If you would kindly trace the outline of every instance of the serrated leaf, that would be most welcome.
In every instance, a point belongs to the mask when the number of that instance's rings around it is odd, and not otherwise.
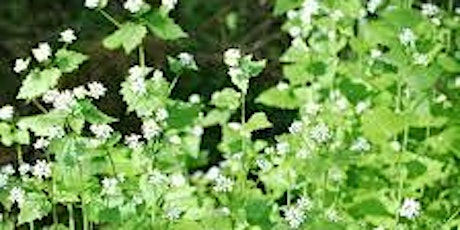
[[[284,109],[294,109],[299,108],[301,104],[300,102],[294,95],[291,90],[280,90],[275,87],[267,90],[263,92],[257,97],[255,101],[258,103],[260,103],[270,107],[272,107]]]
[[[199,109],[195,106],[185,103],[180,102],[176,102],[171,105],[168,106],[168,113],[169,115],[167,121],[169,127],[174,129],[178,129],[193,125],[196,118],[198,118],[199,113]]]
[[[89,101],[85,100],[86,101],[80,101],[77,106],[78,110],[86,121],[92,124],[104,124],[111,123],[116,121],[118,120],[114,118],[107,115],[101,111],[94,105]]]
[[[440,54],[437,59],[437,63],[446,71],[452,73],[459,73],[460,71],[460,61],[455,59],[451,57],[446,54]]]
[[[49,211],[51,211],[52,206],[45,195],[36,193],[29,193],[28,192],[26,201],[25,201],[20,210],[18,217],[18,225],[23,225],[21,224],[32,222],[35,220],[41,219],[47,215]]]
[[[403,130],[404,130],[405,122],[404,118],[400,115],[385,107],[378,107],[368,110],[362,117],[362,129],[364,136],[370,140],[375,143],[383,143],[390,139]]]
[[[143,38],[147,35],[147,30],[144,25],[142,25],[130,22],[126,22],[128,23],[123,24],[119,29],[107,37],[103,41],[103,46],[108,49],[113,50],[123,47],[126,54],[128,54],[142,43]]]
[[[241,93],[240,93],[235,90],[231,88],[225,88],[224,90],[218,91],[214,93],[213,94],[211,98],[211,104],[217,107],[218,108],[231,110],[235,110],[239,107],[241,103],[240,101],[241,97]]]
[[[231,116],[231,112],[226,110],[212,109],[214,110],[209,111],[206,115],[200,122],[200,124],[204,127],[209,127],[217,125],[221,125],[225,124],[229,120]]]
[[[166,14],[164,14],[158,11],[152,11],[152,12],[145,14],[143,17],[147,26],[155,35],[164,40],[174,40],[188,37],[188,35],[184,32],[180,26],[175,23],[173,19],[172,19]]]
[[[49,68],[51,69],[46,69],[39,72],[33,71],[27,75],[25,80],[24,80],[17,96],[17,99],[25,99],[29,100],[37,97],[41,95],[51,89],[55,87],[58,83],[58,81],[61,76],[61,71],[57,68]]]
[[[65,123],[68,113],[64,111],[54,110],[46,114],[37,115],[25,117],[21,118],[18,122],[17,125],[20,129],[32,131],[36,136],[49,136],[50,134],[49,132],[51,128],[56,127],[63,127]]]
[[[55,60],[56,64],[60,70],[64,73],[70,73],[79,68],[79,67],[82,63],[88,59],[88,56],[85,55],[71,50],[61,49],[57,51]]]
[[[272,127],[272,124],[268,119],[265,113],[261,112],[259,112],[252,115],[243,128],[245,131],[250,133],[251,132],[255,131]]]

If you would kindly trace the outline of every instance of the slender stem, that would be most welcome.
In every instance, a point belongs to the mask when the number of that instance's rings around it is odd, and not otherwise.
[[[117,175],[116,170],[116,168],[113,160],[109,151],[107,151],[107,155],[109,159],[110,165],[111,165],[114,176],[115,176]]]
[[[452,220],[460,214],[460,208],[459,208],[446,220],[444,225],[445,225],[449,224]]]
[[[32,102],[40,111],[44,113],[48,113],[48,110],[43,106],[36,100],[32,100]]]
[[[176,85],[178,81],[179,77],[180,76],[176,76],[173,80],[170,86],[168,91],[169,93],[170,95],[172,91]]]
[[[243,133],[242,142],[242,157],[243,159],[241,161],[242,167],[242,171],[243,177],[241,181],[242,182],[242,186],[243,192],[245,189],[246,175],[244,161],[245,163],[244,157],[245,159],[246,151],[246,146],[245,133]],[[246,125],[246,118],[245,120],[246,114],[246,91],[244,91],[242,92],[241,103],[241,124],[243,128],[242,130],[244,131],[245,123]],[[289,195],[289,191],[288,189],[288,193]]]
[[[143,45],[139,46],[139,62],[141,67],[144,67],[145,65],[145,52],[143,46],[141,46]]]
[[[68,204],[67,207],[69,214],[69,229],[71,230],[75,230],[75,226],[74,213],[72,204]]]
[[[109,14],[103,10],[101,8],[99,11],[104,17],[115,25],[115,26],[120,27],[121,27],[121,23],[120,23],[116,20]]]
[[[88,230],[89,228],[88,219],[87,214],[85,208],[82,208],[83,222],[83,230]]]
[[[17,147],[17,160],[19,164],[19,165],[23,163],[23,157],[22,148],[20,144],[18,144]]]
[[[32,221],[30,222],[29,223],[29,228],[30,230],[34,230],[34,222]]]

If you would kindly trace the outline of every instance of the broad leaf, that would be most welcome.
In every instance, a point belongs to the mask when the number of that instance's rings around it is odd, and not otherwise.
[[[141,44],[143,39],[147,35],[147,30],[144,25],[137,24],[130,22],[124,24],[116,31],[112,34],[107,37],[103,40],[103,46],[108,49],[113,50],[123,47],[126,53],[128,54]]]
[[[17,99],[26,99],[28,100],[33,99],[41,95],[51,89],[55,87],[58,83],[58,81],[61,76],[61,71],[57,68],[49,68],[51,69],[46,69],[39,72],[37,71],[33,71],[27,75],[25,80],[24,80],[17,96]]]

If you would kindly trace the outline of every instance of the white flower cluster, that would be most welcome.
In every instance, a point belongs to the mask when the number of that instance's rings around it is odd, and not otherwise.
[[[130,12],[134,14],[135,13],[139,12],[142,8],[143,5],[145,4],[143,0],[128,0],[124,3],[123,7]]]
[[[14,109],[13,107],[9,105],[6,105],[1,108],[0,109],[0,120],[9,120],[13,118],[14,113]]]
[[[241,58],[242,57],[241,52],[239,49],[234,48],[230,48],[224,52],[224,63],[230,67],[236,67],[239,65],[239,61]]]
[[[302,197],[297,200],[296,204],[284,208],[284,218],[291,228],[296,229],[300,227],[305,221],[306,217],[306,212],[310,210],[312,208],[312,204],[311,200],[307,197]]]
[[[97,138],[102,139],[106,139],[110,137],[113,131],[112,127],[106,124],[94,124],[90,125],[90,130]]]
[[[155,186],[161,186],[168,185],[170,182],[168,176],[159,171],[160,170],[155,169],[153,172],[149,173],[148,178],[148,183],[149,183]]]
[[[51,57],[52,53],[52,51],[50,46],[48,43],[42,42],[44,43],[39,43],[37,48],[32,49],[32,53],[36,60],[41,63],[42,62],[46,61]]]
[[[39,179],[42,179],[51,177],[52,170],[51,169],[51,163],[48,163],[44,160],[38,160],[32,169],[32,174]]]
[[[192,69],[196,68],[196,63],[193,55],[189,53],[183,52],[178,55],[179,62],[182,63],[180,64],[188,68]]]
[[[14,187],[10,190],[9,196],[8,200],[9,199],[13,204],[16,203],[20,206],[25,202],[25,198],[26,196],[25,192],[22,188],[18,187]]]
[[[339,221],[340,219],[340,217],[338,213],[335,209],[331,208],[330,208],[325,211],[325,215],[326,219],[330,221],[330,222],[334,222],[334,223]]]
[[[213,186],[213,190],[217,192],[230,192],[233,190],[234,182],[233,180],[220,174],[214,180],[215,185]]]
[[[140,94],[145,94],[147,90],[145,80],[145,76],[152,71],[152,68],[148,67],[141,67],[137,65],[130,68],[129,71],[128,81],[130,85],[130,89],[134,92]]]
[[[330,140],[331,136],[331,132],[329,128],[326,124],[322,123],[319,123],[310,130],[310,138],[319,143],[324,143]]]
[[[155,119],[149,119],[145,121],[144,121],[141,128],[142,128],[143,135],[146,140],[151,140],[151,139],[156,137],[161,133],[162,129]]]
[[[440,11],[439,7],[437,5],[430,3],[425,3],[421,5],[422,14],[426,16],[431,17],[436,16]]]
[[[371,150],[371,146],[368,140],[363,137],[358,137],[353,143],[350,148],[351,151],[362,152],[367,152]]]
[[[399,39],[402,45],[403,44],[405,46],[414,46],[417,39],[417,37],[413,31],[409,28],[403,28],[400,34],[399,35]]]
[[[118,186],[119,182],[117,178],[113,178],[105,177],[102,181],[102,194],[105,195],[110,196],[117,195],[120,191]]]
[[[172,208],[168,208],[165,212],[165,214],[166,218],[172,221],[172,220],[176,220],[179,219],[182,213],[182,212],[179,208],[175,207],[170,207]]]
[[[399,215],[406,218],[411,219],[412,219],[420,215],[420,211],[421,207],[420,203],[414,199],[410,198],[405,198],[407,199],[404,199],[403,203],[399,211]]]
[[[166,11],[170,11],[174,9],[178,2],[178,0],[161,0],[161,4],[162,6]]]
[[[415,65],[428,66],[429,62],[429,60],[428,55],[419,53],[414,53],[413,56],[413,60],[415,61],[413,61]]]
[[[130,149],[135,150],[136,150],[142,147],[143,143],[141,140],[142,138],[142,136],[137,134],[130,134],[130,135],[125,137],[125,143]]]
[[[13,69],[15,73],[20,73],[27,69],[30,63],[30,58],[25,59],[21,59],[19,58],[15,60],[15,64]]]
[[[47,148],[50,143],[50,141],[48,139],[41,137],[37,139],[33,145],[34,148],[37,149],[37,150]]]
[[[90,9],[94,9],[99,7],[103,7],[103,1],[105,0],[85,0],[84,6]]]
[[[60,39],[61,42],[69,44],[73,43],[77,38],[73,29],[70,28],[60,33],[61,38]]]
[[[378,8],[383,2],[382,0],[369,0],[367,4],[367,11],[374,14],[374,12],[375,14]]]
[[[95,99],[99,99],[100,97],[104,96],[107,90],[104,85],[98,82],[91,82],[87,84],[88,90],[83,86],[79,86],[71,90],[65,90],[61,91],[54,89],[47,91],[42,97],[43,101],[48,104],[52,104],[55,109],[71,111],[73,107],[77,102],[77,99],[82,99],[87,96],[91,97]]]

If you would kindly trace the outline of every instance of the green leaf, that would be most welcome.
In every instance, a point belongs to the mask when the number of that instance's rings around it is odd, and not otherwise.
[[[85,55],[74,51],[63,49],[61,49],[57,51],[55,60],[56,64],[60,70],[64,73],[70,73],[79,68],[79,67],[82,63],[88,59],[88,56]]]
[[[232,110],[236,110],[240,105],[241,93],[240,93],[235,90],[231,88],[226,88],[220,91],[214,92],[211,98],[211,104],[217,107],[218,108]]]
[[[147,26],[155,35],[164,40],[174,40],[188,37],[188,35],[182,30],[180,26],[175,23],[169,16],[158,11],[153,11],[144,15],[145,22]]]
[[[65,123],[68,113],[63,111],[54,110],[46,114],[37,115],[25,117],[21,118],[18,122],[17,125],[20,129],[25,130],[30,130],[37,136],[49,136],[50,134],[49,132],[51,128],[56,127],[63,127]]]
[[[276,3],[274,9],[274,13],[275,15],[279,15],[283,14],[288,11],[296,8],[301,6],[304,1],[305,0],[276,0]]]
[[[195,120],[198,116],[200,111],[199,110],[196,106],[185,103],[180,102],[176,102],[169,106],[168,107],[168,113],[169,115],[167,121],[168,127],[176,129],[178,129],[193,125]]]
[[[51,203],[49,202],[47,198],[44,194],[33,193],[29,193],[28,192],[26,201],[25,201],[20,210],[18,217],[18,225],[23,225],[21,224],[32,222],[36,220],[40,219],[46,216],[51,209],[52,207]]]
[[[92,124],[104,124],[111,123],[116,121],[118,120],[114,118],[107,115],[101,111],[94,105],[89,101],[87,100],[83,100],[85,101],[80,101],[77,106],[78,110],[86,121]]]
[[[300,102],[290,90],[280,90],[275,87],[273,87],[263,92],[257,97],[255,101],[258,103],[264,104],[264,105],[277,108],[286,109],[295,109],[300,107],[301,103]]]
[[[367,199],[359,202],[353,205],[349,208],[348,212],[352,215],[357,219],[363,218],[365,216],[390,216],[391,214],[386,208],[384,204],[377,199],[375,198],[369,198]]]
[[[388,108],[384,107],[378,107],[367,111],[362,117],[362,129],[364,136],[374,143],[383,143],[393,137],[404,129],[405,121],[402,116],[397,114]]]
[[[39,72],[37,71],[33,71],[27,75],[25,80],[24,80],[17,96],[17,99],[27,99],[27,100],[35,98],[41,95],[51,89],[55,87],[58,83],[58,81],[61,76],[61,71],[57,68],[49,68],[51,69],[46,69]]]
[[[142,43],[143,38],[147,35],[147,30],[145,26],[137,24],[130,22],[126,22],[128,23],[123,24],[119,29],[107,37],[103,41],[103,46],[108,49],[113,50],[123,47],[126,54],[128,54]]]
[[[231,112],[226,110],[212,109],[214,110],[209,111],[206,115],[200,122],[200,124],[204,127],[209,127],[217,125],[222,125],[226,123],[230,118],[231,116]]]
[[[455,59],[451,57],[446,54],[440,54],[437,58],[437,63],[446,71],[450,73],[459,73],[460,71],[460,61]]]
[[[15,142],[23,145],[27,145],[30,144],[30,136],[28,131],[26,130],[22,130],[20,129],[15,131]]]
[[[255,131],[272,127],[272,124],[268,119],[265,113],[261,112],[260,112],[253,114],[249,120],[248,120],[243,128],[245,131],[250,133],[251,132]]]

